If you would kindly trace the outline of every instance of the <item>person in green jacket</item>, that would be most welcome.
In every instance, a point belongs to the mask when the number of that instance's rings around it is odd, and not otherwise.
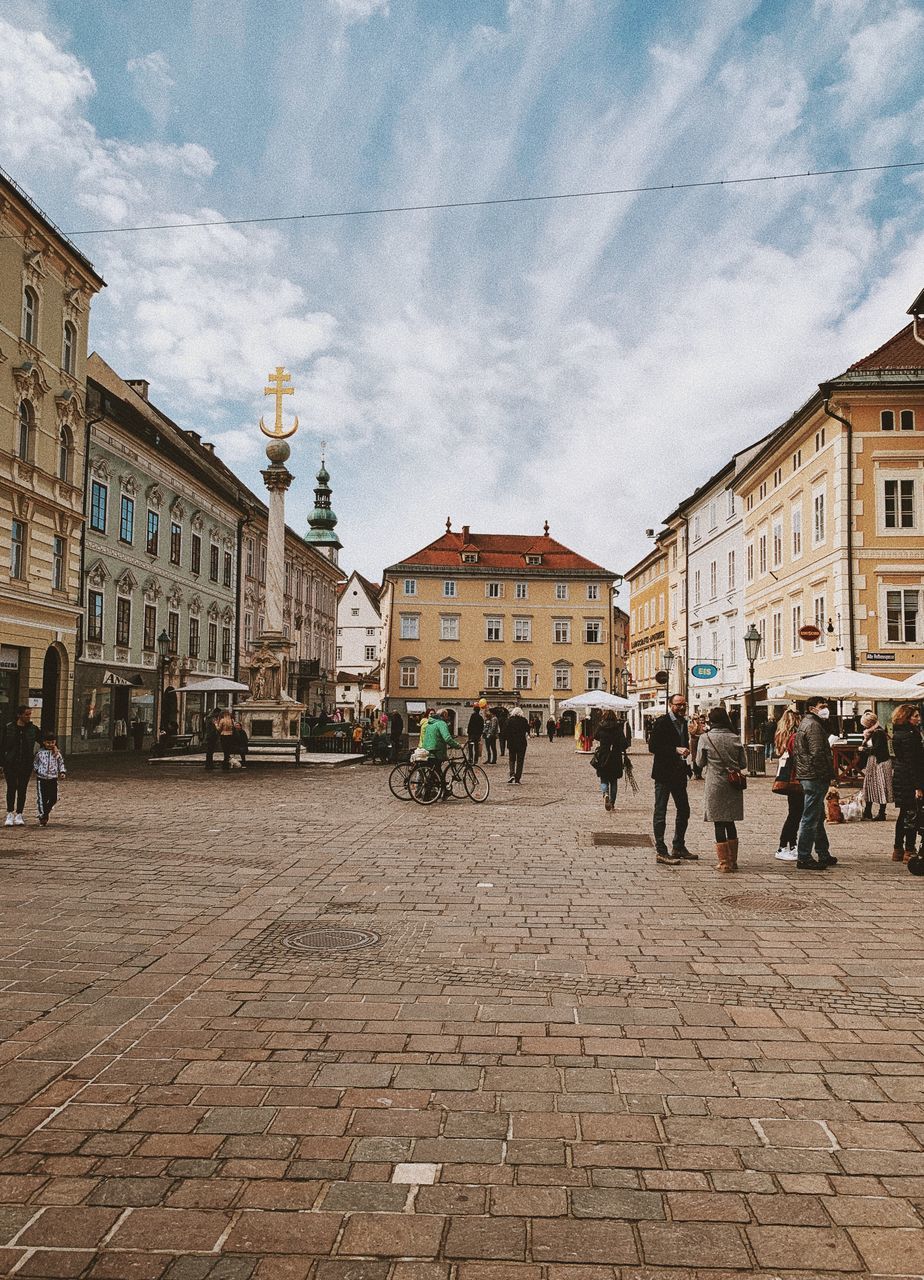
[[[439,771],[441,783],[445,792],[443,772],[449,746],[461,748],[461,744],[454,739],[448,727],[449,712],[443,708],[434,716],[429,716],[421,741],[421,746],[428,752],[435,769]]]

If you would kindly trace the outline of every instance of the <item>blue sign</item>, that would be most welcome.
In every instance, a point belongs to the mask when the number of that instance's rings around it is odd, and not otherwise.
[[[715,678],[718,673],[718,667],[712,663],[695,663],[691,670],[691,674],[695,679],[708,680]]]

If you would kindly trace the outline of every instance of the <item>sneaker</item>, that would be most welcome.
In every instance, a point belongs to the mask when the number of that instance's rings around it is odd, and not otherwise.
[[[611,797],[607,794],[604,802],[605,806],[605,810],[608,812],[612,811],[613,807],[613,803]]]
[[[12,812],[8,812],[4,824],[5,826],[10,827],[14,825],[14,815]]]
[[[685,846],[672,849],[672,855],[675,859],[683,861],[688,860],[699,860],[697,855],[688,850]]]
[[[25,821],[23,815],[20,813],[16,813],[14,818],[13,825],[20,826],[25,826]]]
[[[790,862],[796,861],[798,857],[797,851],[793,848],[788,846],[781,846],[774,855],[776,859],[783,861]]]
[[[803,858],[797,856],[796,868],[804,870],[819,870],[824,869],[823,864],[811,857]]]
[[[516,779],[512,776],[508,778],[508,784],[515,784],[516,780]]]
[[[656,863],[664,865],[675,866],[680,865],[682,860],[674,854],[666,850],[662,852],[658,851],[656,854]]]

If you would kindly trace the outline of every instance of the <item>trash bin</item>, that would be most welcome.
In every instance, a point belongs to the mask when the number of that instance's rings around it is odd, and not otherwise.
[[[763,744],[752,744],[747,745],[746,750],[749,776],[766,776],[766,764],[765,749]]]

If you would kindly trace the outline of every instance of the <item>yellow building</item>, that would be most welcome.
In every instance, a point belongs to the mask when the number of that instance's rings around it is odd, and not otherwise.
[[[664,708],[666,685],[656,680],[657,674],[664,669],[664,655],[668,647],[668,600],[670,573],[668,552],[660,538],[651,551],[625,574],[630,586],[630,641],[629,668],[631,675],[629,691],[639,699],[639,717],[651,716]],[[672,689],[679,687],[671,680]]]
[[[483,696],[493,704],[520,704],[526,712],[546,717],[559,701],[590,689],[609,687],[613,670],[612,589],[616,575],[574,552],[544,533],[538,537],[472,533],[467,525],[455,533],[447,521],[446,533],[428,546],[385,570],[382,597],[384,691],[388,710],[398,709],[414,729],[415,719],[426,705],[448,706],[458,723],[464,707]]]
[[[0,172],[0,717],[5,723],[16,704],[27,701],[41,710],[42,724],[55,727],[66,748],[70,732],[74,661],[79,622],[85,445],[85,373],[91,297],[105,284],[90,263],[11,180]]]
[[[922,591],[924,580],[924,348],[911,323],[878,349],[820,388],[739,471],[733,483],[744,509],[745,616],[758,627],[764,642],[754,671],[758,692],[789,677],[824,671],[839,663],[861,670],[903,678],[924,666]],[[818,628],[818,639],[799,634],[807,625]]]

